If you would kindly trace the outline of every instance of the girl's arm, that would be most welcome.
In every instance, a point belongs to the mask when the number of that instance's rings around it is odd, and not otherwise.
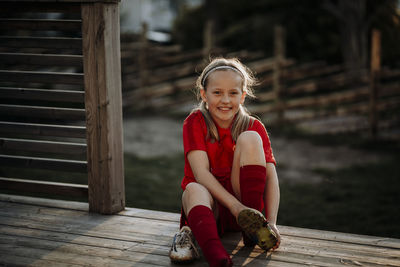
[[[279,247],[281,239],[279,232],[276,226],[277,217],[279,206],[280,196],[280,192],[278,179],[276,170],[275,165],[271,163],[267,163],[266,166],[267,172],[266,183],[266,187],[264,193],[264,199],[266,214],[266,218],[269,224],[272,229],[276,233],[278,238],[278,242],[274,248],[275,249]]]
[[[215,199],[230,210],[232,214],[236,217],[241,210],[245,208],[243,204],[225,189],[217,180],[209,170],[209,161],[206,151],[196,150],[188,152],[187,157],[194,175],[197,182],[204,186],[211,194]]]

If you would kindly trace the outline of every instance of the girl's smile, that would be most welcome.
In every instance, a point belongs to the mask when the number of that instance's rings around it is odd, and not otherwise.
[[[222,128],[228,128],[231,124],[236,114],[239,110],[240,106],[244,102],[246,94],[242,91],[243,83],[241,75],[234,71],[230,70],[217,70],[210,74],[207,79],[205,90],[201,90],[201,98],[207,103],[208,109],[214,121]]]

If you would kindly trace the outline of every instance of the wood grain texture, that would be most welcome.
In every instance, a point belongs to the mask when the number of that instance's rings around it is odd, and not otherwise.
[[[0,82],[27,83],[42,83],[47,84],[45,83],[54,84],[68,84],[83,85],[83,74],[77,73],[66,73],[34,71],[16,71],[0,70]]]
[[[170,262],[168,254],[173,237],[179,226],[179,214],[130,208],[111,216],[89,213],[87,203],[74,202],[7,195],[0,195],[0,265],[25,265],[29,260],[39,266],[53,265],[58,266],[92,265],[101,266],[176,266]],[[400,266],[400,240],[396,239],[308,229],[285,226],[279,226],[282,236],[282,242],[278,251],[265,253],[258,248],[244,247],[240,233],[226,233],[222,239],[223,245],[231,256],[235,266],[290,266]],[[208,266],[203,257],[189,266]]]
[[[125,204],[122,125],[122,105],[119,32],[119,5],[111,4],[95,3],[97,4],[82,4],[82,26],[83,40],[85,99],[87,129],[89,202],[91,211],[109,214],[117,212],[124,209]]]
[[[85,121],[85,113],[84,109],[66,108],[45,107],[35,106],[11,105],[6,105],[0,104],[0,114],[6,114],[12,118],[12,116],[27,118],[40,118],[55,119],[72,120]]]
[[[5,150],[6,151],[12,150],[15,151],[26,151],[46,153],[54,153],[66,155],[77,155],[86,156],[86,144],[78,143],[53,141],[35,140],[22,139],[6,138],[0,137],[0,153]]]
[[[0,47],[13,48],[31,48],[66,49],[72,49],[78,51],[77,54],[81,54],[82,46],[82,38],[55,37],[41,37],[11,36],[0,36]]]
[[[0,121],[0,133],[5,134],[19,134],[36,136],[59,137],[86,138],[86,127],[82,126],[72,126],[60,125],[40,124],[30,123],[10,122]]]
[[[26,65],[37,66],[49,66],[56,67],[54,66],[72,67],[81,68],[83,65],[83,60],[81,55],[44,54],[20,53],[0,53],[0,66]]]
[[[26,192],[44,193],[49,194],[53,194],[72,197],[87,197],[88,193],[88,189],[87,185],[83,185],[66,183],[62,183],[43,181],[37,181],[22,179],[4,178],[0,177],[0,186],[2,189]]]
[[[81,28],[81,20],[62,20],[40,19],[0,19],[0,30],[7,30],[11,28],[17,30],[23,30],[46,31],[62,31],[75,32],[79,32]]]
[[[4,99],[17,99],[30,100],[51,101],[56,102],[77,103],[84,103],[84,91],[80,91],[45,89],[20,88],[0,87],[0,97]]]
[[[87,165],[86,161],[71,160],[67,160],[47,158],[32,157],[20,156],[4,155],[0,155],[0,166],[13,167],[22,168],[26,168],[41,169],[59,171],[72,172],[87,173]]]

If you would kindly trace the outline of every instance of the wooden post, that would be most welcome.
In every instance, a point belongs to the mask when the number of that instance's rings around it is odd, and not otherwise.
[[[211,19],[207,19],[205,25],[205,27],[203,33],[203,40],[204,38],[203,45],[203,57],[206,59],[208,59],[214,47],[214,21]]]
[[[148,84],[148,76],[147,63],[148,43],[147,35],[148,33],[148,24],[144,22],[142,25],[142,30],[140,38],[140,47],[138,65],[139,63],[139,71],[140,87],[143,88],[147,86]]]
[[[208,60],[210,58],[210,54],[212,53],[216,43],[215,42],[215,32],[217,24],[218,16],[218,12],[217,1],[211,0],[205,0],[204,3],[206,13],[205,26],[204,24],[203,35],[203,55],[204,59]]]
[[[377,110],[378,94],[380,76],[381,64],[381,34],[379,30],[373,28],[371,36],[371,49],[370,84],[370,112],[369,116],[371,137],[376,140],[378,133],[378,114]]]
[[[284,103],[282,102],[281,95],[282,88],[281,85],[281,67],[285,57],[285,30],[282,26],[278,25],[274,29],[274,56],[273,79],[273,89],[275,97],[275,104],[277,108],[278,123],[282,123],[284,119]]]
[[[86,114],[88,171],[89,211],[105,214],[111,214],[123,210],[125,206],[124,171],[123,158],[122,106],[121,77],[120,57],[119,10],[118,3],[82,3],[81,9],[82,15],[82,25],[84,68],[85,102]]]

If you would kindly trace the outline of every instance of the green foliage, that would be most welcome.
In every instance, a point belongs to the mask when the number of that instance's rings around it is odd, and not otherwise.
[[[234,49],[263,50],[268,55],[273,55],[273,36],[274,26],[280,24],[286,28],[286,45],[287,57],[291,57],[301,61],[307,61],[324,60],[331,63],[338,63],[342,62],[340,27],[344,27],[341,21],[324,7],[324,1],[316,0],[311,0],[299,2],[294,0],[255,0],[251,1],[239,0],[234,1],[224,0],[215,0],[217,28],[216,39],[218,46],[227,47]],[[397,44],[400,40],[400,20],[395,7],[396,1],[390,0],[379,1],[375,0],[369,0],[367,4],[365,27],[376,27],[382,31],[382,42],[383,64],[399,64],[400,48]],[[174,40],[188,49],[201,48],[203,44],[203,31],[206,15],[206,8],[202,6],[195,9],[185,9],[176,20],[173,32]]]
[[[220,0],[217,3],[217,32],[216,36],[218,45],[235,49],[261,50],[272,56],[273,51],[273,36],[274,26],[279,24],[285,26],[287,33],[287,56],[296,58],[300,60],[314,60],[322,58],[337,60],[339,54],[338,45],[338,35],[334,18],[320,7],[319,1],[306,1],[300,5],[292,0],[279,1],[275,0],[261,1],[263,0],[248,1],[240,0],[236,1]],[[206,15],[204,6],[192,10],[187,10],[179,16],[175,24],[174,33],[175,40],[186,48],[201,48],[204,23]]]

